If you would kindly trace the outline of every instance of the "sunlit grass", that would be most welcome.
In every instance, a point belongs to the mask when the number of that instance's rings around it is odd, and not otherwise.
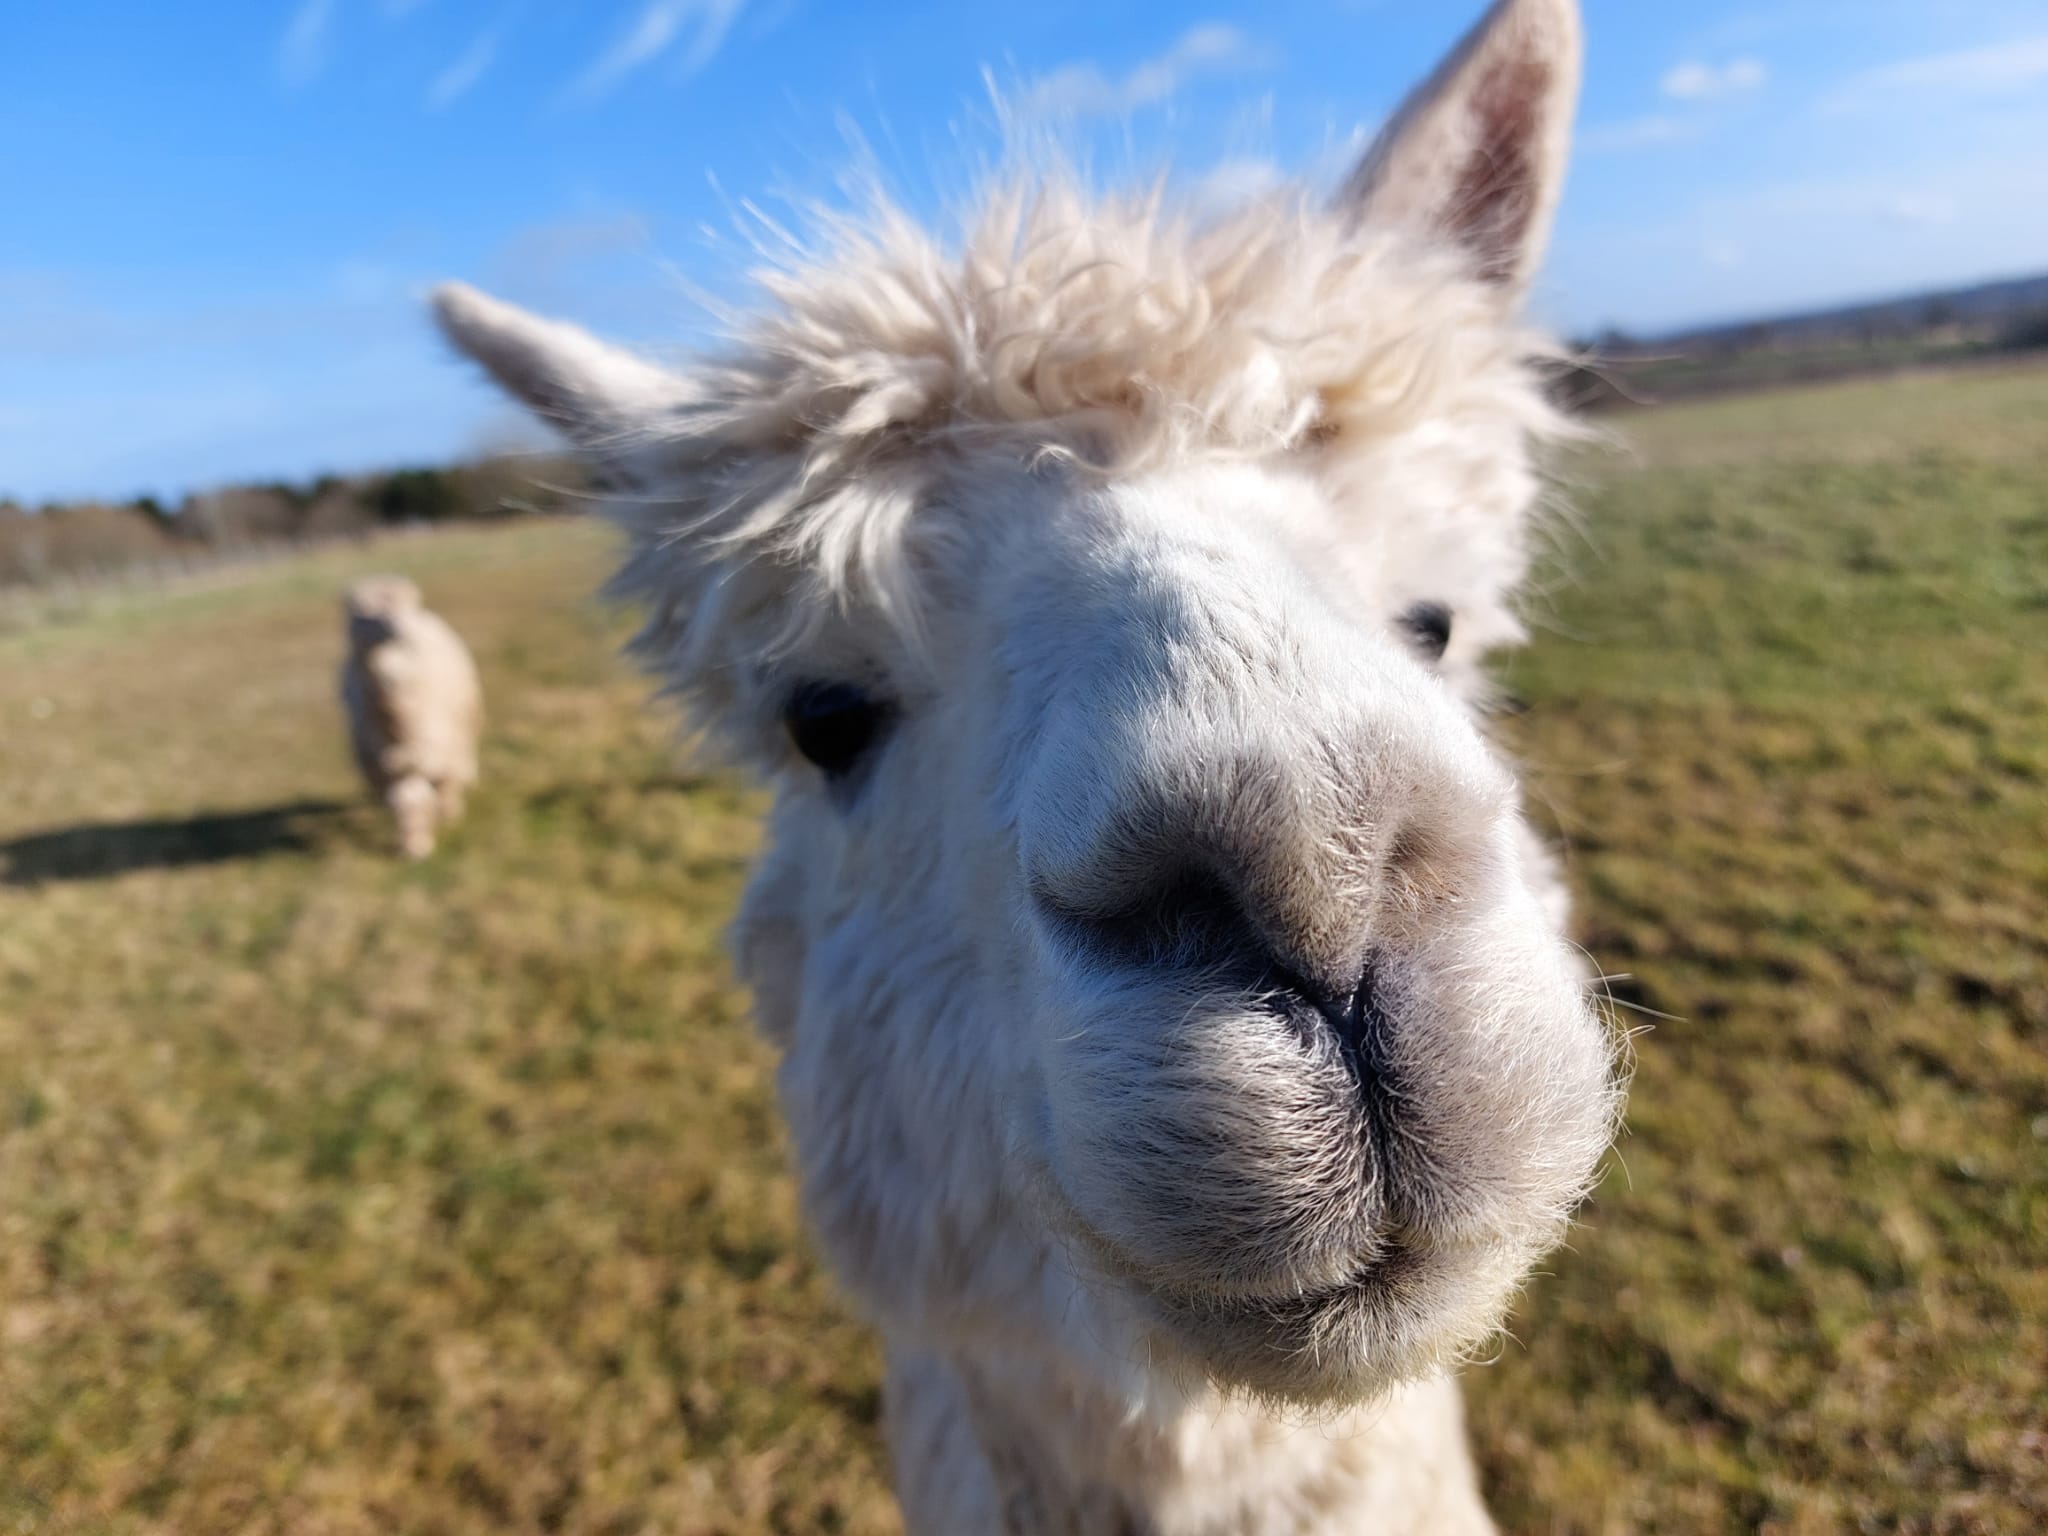
[[[1507,675],[1528,709],[1513,724],[1535,799],[1562,830],[1580,897],[1580,936],[1643,1026],[1628,1134],[1571,1252],[1535,1287],[1501,1366],[1472,1377],[1476,1431],[1504,1522],[1528,1530],[2022,1531],[2048,1528],[2048,680],[2048,373],[1864,384],[1703,405],[1635,421],[1636,459],[1602,469],[1581,494],[1584,536],[1545,607],[1547,634]]]
[[[893,1530],[879,1448],[876,1359],[803,1242],[771,1102],[772,1058],[752,1040],[716,947],[754,837],[755,798],[730,780],[679,772],[644,686],[612,659],[620,626],[589,604],[606,541],[585,525],[540,524],[394,540],[22,616],[0,642],[0,1469],[0,1532],[772,1532]],[[1581,468],[1580,523],[1539,608],[1539,644],[1508,671],[1532,795],[1568,840],[1583,939],[1643,1024],[1629,1134],[1573,1244],[1532,1287],[1499,1363],[1471,1373],[1474,1433],[1502,1521],[1520,1531],[2023,1531],[2048,1526],[2048,1050],[2048,375],[2015,373],[1715,402],[1629,423],[1641,451]],[[492,712],[483,791],[442,856],[407,868],[351,778],[332,695],[342,581],[373,567],[410,570],[477,648]]]

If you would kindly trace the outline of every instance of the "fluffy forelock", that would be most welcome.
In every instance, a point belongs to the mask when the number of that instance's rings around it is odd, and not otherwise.
[[[689,369],[689,400],[616,447],[627,494],[617,504],[636,546],[614,589],[651,612],[639,651],[683,691],[729,697],[734,661],[800,643],[832,615],[877,613],[914,651],[920,626],[919,510],[936,482],[980,469],[1038,468],[1102,478],[1220,458],[1363,454],[1435,421],[1541,439],[1567,430],[1546,400],[1540,371],[1557,352],[1456,249],[1366,227],[1291,188],[1216,214],[1174,202],[1161,186],[1139,196],[1092,195],[1075,176],[1041,174],[1000,183],[968,220],[956,251],[879,197],[860,215],[819,216],[812,239],[754,275],[764,303],[731,319],[728,346]]]

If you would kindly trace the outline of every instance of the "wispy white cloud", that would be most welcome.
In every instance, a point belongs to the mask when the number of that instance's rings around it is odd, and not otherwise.
[[[569,87],[567,94],[570,99],[589,101],[606,95],[628,76],[654,60],[673,43],[693,6],[693,0],[651,0],[632,23]]]
[[[59,362],[135,361],[150,355],[173,355],[196,346],[272,345],[291,337],[359,335],[368,315],[386,315],[395,300],[408,324],[415,316],[405,297],[426,274],[406,272],[386,259],[368,256],[345,260],[286,289],[207,302],[166,306],[136,295],[92,289],[67,274],[0,271],[0,353],[15,352]]]
[[[1594,154],[1638,151],[1694,141],[1704,136],[1713,118],[1708,103],[1760,90],[1769,75],[1762,61],[1745,55],[1719,64],[1690,59],[1669,69],[1658,82],[1661,94],[1682,107],[1591,125],[1582,131],[1577,142],[1583,151]]]
[[[1774,179],[1768,169],[1757,177],[1695,185],[1676,177],[1602,218],[1566,222],[1560,230],[1549,282],[1564,299],[1556,319],[1570,330],[1590,330],[1609,320],[1634,330],[1659,329],[1945,287],[2038,269],[2048,242],[2048,202],[2037,196],[2048,168],[2041,137],[2014,133],[2002,154],[1978,143],[1893,150],[1889,143],[1857,168]],[[1740,258],[1731,266],[1713,260],[1716,250]],[[1900,138],[1911,139],[1921,125],[1902,126]]]
[[[1675,100],[1702,101],[1749,93],[1761,89],[1767,78],[1767,69],[1761,61],[1753,57],[1740,57],[1719,65],[1699,60],[1688,60],[1673,67],[1660,80],[1660,89],[1664,95]]]
[[[1957,217],[1957,210],[1954,200],[1945,194],[1907,191],[1885,199],[1879,209],[1880,215],[1889,222],[1902,225],[1924,227],[1949,224]]]
[[[1593,125],[1580,132],[1577,146],[1586,153],[1608,153],[1641,150],[1690,141],[1700,136],[1701,128],[1696,121],[1663,114],[1651,114]]]
[[[386,261],[358,257],[342,261],[334,271],[333,288],[343,301],[354,304],[375,305],[404,293],[407,288],[406,280],[399,270]]]
[[[1197,207],[1224,209],[1236,207],[1269,194],[1284,185],[1286,178],[1280,167],[1272,160],[1256,157],[1240,157],[1223,161],[1212,168],[1197,181],[1190,194]]]
[[[694,23],[694,33],[684,53],[681,68],[685,75],[696,73],[710,63],[723,44],[746,0],[648,0],[628,27],[566,88],[564,102],[587,104],[604,98],[632,75],[666,54]]]
[[[308,84],[322,72],[328,61],[335,7],[334,0],[302,0],[289,21],[280,43],[278,58],[279,75],[286,85],[296,87]]]
[[[561,316],[623,340],[669,348],[711,338],[703,327],[695,327],[680,314],[676,270],[663,260],[652,222],[633,208],[615,205],[586,205],[561,217],[521,228],[497,247],[475,274],[481,286],[539,312]]]
[[[701,19],[696,37],[684,54],[681,64],[681,71],[685,77],[698,73],[715,58],[743,7],[746,0],[702,0],[696,8]]]
[[[1823,110],[1850,111],[1879,106],[1902,95],[1933,92],[1982,96],[2018,92],[2048,80],[2048,33],[2000,44],[1920,56],[1868,71],[1845,82],[1822,101]]]
[[[1066,65],[1028,84],[1019,101],[1026,112],[1044,116],[1118,116],[1172,97],[1194,76],[1257,67],[1265,61],[1264,53],[1241,30],[1227,24],[1211,22],[1193,26],[1163,53],[1140,63],[1120,78],[1111,79],[1096,62],[1086,61]]]
[[[433,80],[427,92],[426,107],[433,111],[445,110],[469,92],[483,77],[495,63],[500,41],[500,30],[494,27],[480,35]]]
[[[587,213],[527,226],[509,238],[495,255],[491,277],[505,287],[524,292],[560,283],[580,267],[624,253],[647,251],[652,241],[651,223],[635,210]]]

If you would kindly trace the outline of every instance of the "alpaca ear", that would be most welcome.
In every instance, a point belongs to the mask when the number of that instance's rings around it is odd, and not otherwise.
[[[457,282],[436,287],[431,300],[439,328],[456,348],[479,364],[509,393],[582,446],[594,446],[654,420],[687,400],[685,381],[621,349],[601,342],[576,326],[535,316]]]
[[[1581,31],[1576,0],[1499,0],[1387,125],[1342,187],[1335,204],[1359,223],[1404,225],[1450,239],[1468,250],[1481,277],[1516,294],[1525,286],[1542,251],[1563,178],[1580,73]]]

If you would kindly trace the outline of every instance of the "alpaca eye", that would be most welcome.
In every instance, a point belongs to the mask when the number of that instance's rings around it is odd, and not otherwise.
[[[810,682],[799,685],[784,708],[784,723],[797,750],[832,779],[850,773],[879,736],[888,718],[888,709],[851,684]]]
[[[1447,649],[1451,637],[1453,617],[1450,607],[1437,602],[1423,602],[1411,606],[1397,620],[1426,658],[1433,661],[1441,658]]]

